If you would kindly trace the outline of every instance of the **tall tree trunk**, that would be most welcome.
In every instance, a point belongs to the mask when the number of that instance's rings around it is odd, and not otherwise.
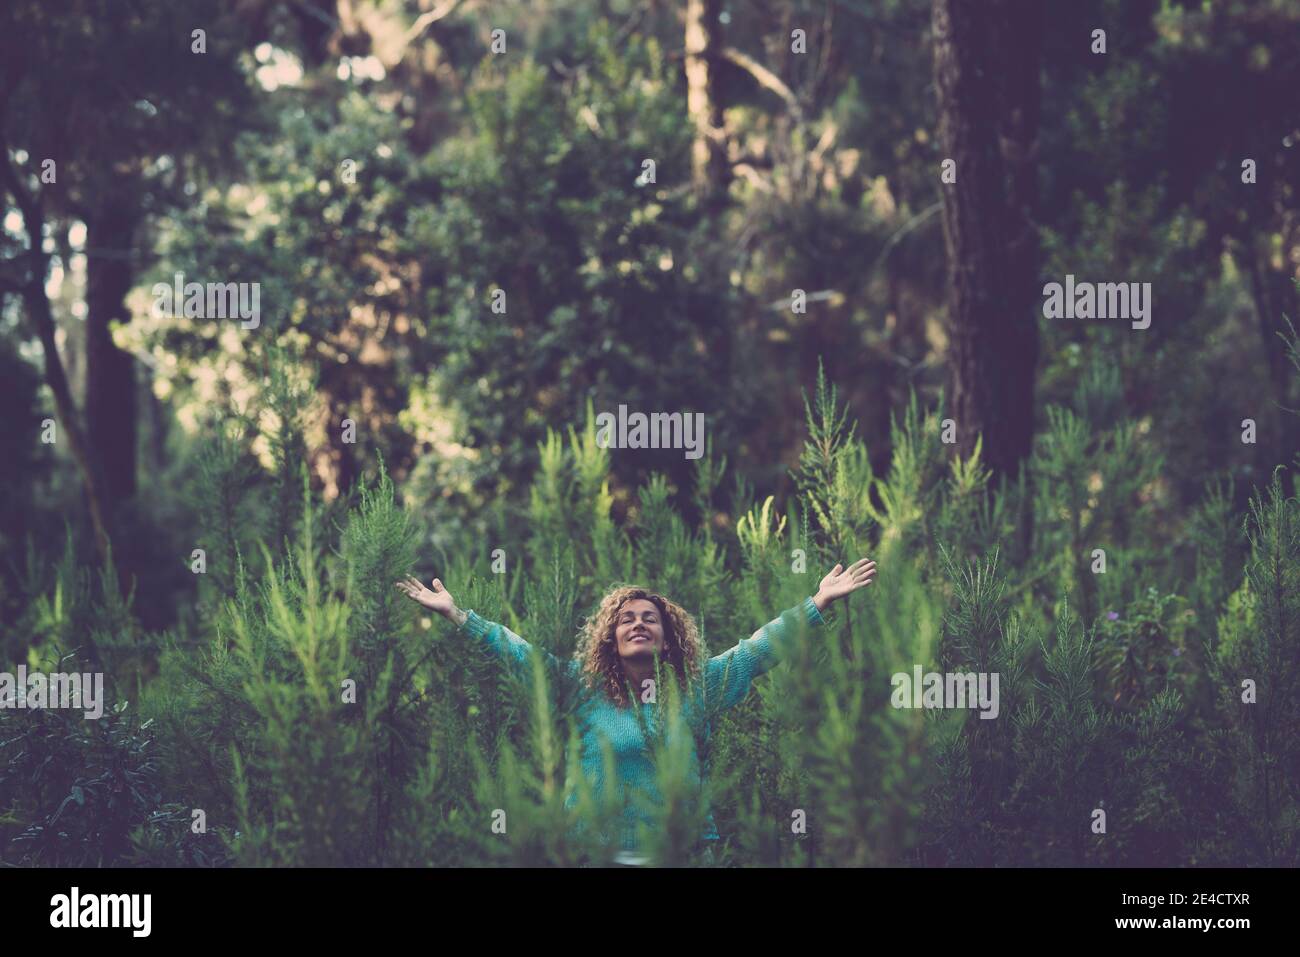
[[[8,144],[0,136],[0,177],[22,214],[28,237],[28,248],[25,255],[27,275],[20,285],[28,319],[43,348],[45,378],[54,396],[56,409],[69,450],[81,476],[99,558],[105,564],[111,561],[111,545],[101,501],[101,490],[93,453],[89,446],[57,347],[54,320],[45,288],[48,271],[48,258],[43,248],[44,226],[44,211],[38,197],[28,192],[19,172],[12,165]],[[91,658],[98,658],[92,643]]]
[[[111,556],[110,543],[93,453],[82,429],[77,409],[56,346],[53,317],[43,287],[43,278],[31,282],[24,295],[27,314],[34,330],[43,347],[45,378],[54,396],[56,411],[71,453],[82,479],[86,497],[86,502],[95,536],[97,551],[102,562],[108,563]]]
[[[1037,127],[1038,93],[1014,89],[1023,82],[1037,86],[1037,52],[1041,25],[1027,3],[1011,0],[976,5],[961,0],[933,0],[935,76],[938,98],[939,136],[944,158],[956,161],[956,182],[943,185],[945,241],[948,259],[951,392],[949,409],[956,422],[959,452],[969,456],[979,435],[983,435],[983,460],[995,475],[1014,476],[1031,449],[1033,430],[1033,385],[1038,346],[1034,301],[1036,293],[1037,245],[1031,218],[1036,193],[1032,144]],[[1007,131],[1006,145],[1014,160],[1004,160],[1000,130]]]
[[[135,214],[130,203],[110,199],[87,218],[86,422],[89,440],[103,484],[104,504],[111,516],[120,502],[133,496],[136,489],[137,418],[137,391],[133,356],[117,347],[112,338],[111,323],[128,319],[125,300],[134,276],[130,252],[136,225]]]
[[[695,188],[709,210],[716,211],[724,204],[730,176],[722,111],[718,87],[718,74],[723,46],[722,26],[720,22],[721,0],[687,0],[685,31],[685,70],[688,94],[687,109],[695,129],[692,157],[692,177]]]

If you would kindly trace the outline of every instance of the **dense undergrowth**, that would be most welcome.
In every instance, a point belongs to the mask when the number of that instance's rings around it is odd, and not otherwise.
[[[593,425],[546,439],[525,509],[493,514],[490,535],[440,550],[382,471],[352,499],[322,504],[304,486],[294,436],[304,397],[283,383],[269,391],[277,413],[269,472],[248,453],[253,431],[233,418],[214,425],[188,494],[205,523],[198,603],[167,633],[145,632],[113,574],[91,574],[69,553],[51,575],[32,564],[24,618],[0,649],[4,667],[106,672],[110,702],[97,722],[65,710],[0,710],[0,862],[9,865],[463,865],[604,863],[610,854],[584,826],[610,810],[577,776],[571,704],[545,673],[515,675],[440,620],[430,621],[392,585],[409,571],[446,581],[459,601],[566,659],[582,619],[614,582],[647,583],[692,611],[715,654],[806,597],[833,563],[871,554],[880,564],[876,585],[837,607],[827,629],[801,635],[788,659],[717,723],[706,758],[720,865],[1295,865],[1300,862],[1300,504],[1275,476],[1240,515],[1225,484],[1211,482],[1194,513],[1175,517],[1161,493],[1159,452],[1121,411],[1117,377],[1094,370],[1067,405],[1050,407],[1023,480],[992,488],[978,458],[954,459],[941,440],[943,411],[913,402],[896,413],[888,472],[873,475],[867,451],[824,381],[807,406],[808,437],[790,501],[758,500],[711,454],[699,462],[695,488],[677,490],[656,476],[616,521],[607,475],[613,452],[597,446]],[[891,675],[921,669],[999,674],[999,714],[892,707]],[[701,805],[683,786],[686,756],[666,744],[658,756],[662,801],[652,851],[660,864],[689,863]]]

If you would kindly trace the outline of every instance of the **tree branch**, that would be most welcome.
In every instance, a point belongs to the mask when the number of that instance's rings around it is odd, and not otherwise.
[[[793,117],[801,125],[804,121],[803,110],[795,94],[779,77],[753,58],[735,48],[727,47],[721,51],[722,57],[748,72],[764,88],[774,93],[784,101]]]
[[[414,22],[403,38],[404,47],[415,41],[433,24],[453,14],[464,0],[445,0],[437,7],[420,15]]]
[[[767,194],[774,194],[774,188],[770,181],[763,177],[754,166],[748,163],[738,163],[733,165],[733,172],[747,181],[757,189]]]

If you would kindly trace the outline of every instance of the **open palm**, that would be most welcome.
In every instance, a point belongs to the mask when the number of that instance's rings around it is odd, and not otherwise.
[[[876,563],[863,557],[846,569],[839,563],[823,578],[819,586],[819,594],[829,602],[842,598],[856,590],[871,584],[876,572]]]
[[[396,583],[396,587],[403,591],[409,597],[423,606],[446,616],[455,606],[452,596],[437,578],[432,579],[431,587],[427,587],[414,577],[408,575],[406,579]]]

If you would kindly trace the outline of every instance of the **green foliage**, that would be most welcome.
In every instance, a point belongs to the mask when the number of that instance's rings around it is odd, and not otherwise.
[[[535,651],[520,667],[506,666],[465,633],[429,619],[391,586],[419,564],[421,529],[382,467],[334,524],[303,485],[284,553],[258,548],[247,515],[274,517],[286,462],[272,455],[265,469],[245,453],[254,432],[218,431],[201,466],[210,483],[204,538],[218,583],[188,626],[161,637],[143,634],[110,572],[93,587],[70,545],[53,579],[31,569],[27,624],[45,655],[89,635],[112,672],[142,685],[142,707],[118,703],[100,725],[49,712],[0,712],[8,728],[0,759],[9,787],[2,834],[7,860],[261,865],[600,865],[612,861],[619,824],[617,773],[607,752],[603,791],[580,771],[580,696],[561,666],[572,655],[580,620],[614,581],[647,582],[692,610],[715,653],[814,592],[826,566],[867,553],[880,557],[879,578],[815,630],[795,621],[778,665],[738,707],[709,717],[707,733],[687,725],[674,681],[644,720],[661,800],[640,808],[645,851],[659,864],[777,865],[1294,863],[1297,855],[1294,696],[1300,564],[1299,504],[1276,481],[1252,503],[1243,583],[1233,587],[1238,521],[1227,486],[1211,483],[1185,534],[1201,549],[1187,595],[1134,581],[1097,591],[1098,612],[1081,614],[1053,583],[1080,583],[1069,547],[1106,535],[1112,562],[1157,559],[1127,528],[1142,521],[1154,460],[1133,444],[1133,427],[1114,407],[1114,378],[1094,373],[1080,386],[1076,410],[1053,408],[1039,446],[1035,537],[1049,552],[1013,562],[996,545],[1021,493],[1014,485],[990,489],[978,455],[943,463],[939,409],[923,412],[915,396],[894,426],[894,458],[880,479],[824,377],[809,408],[809,439],[796,474],[798,500],[783,514],[774,495],[745,505],[728,537],[713,520],[722,468],[708,457],[697,464],[696,523],[677,509],[668,477],[652,474],[619,521],[590,409],[585,429],[545,438],[524,516],[492,516],[499,538],[461,541],[436,570],[460,603],[527,636]],[[897,706],[891,690],[920,669],[999,675],[997,715]],[[722,839],[705,855],[697,839],[711,809]],[[134,783],[130,802],[107,798],[114,773]],[[151,678],[133,664],[149,644],[162,649]],[[1243,677],[1256,680],[1258,704],[1239,702]],[[188,813],[203,808],[209,832],[191,833]],[[1150,573],[1176,579],[1177,555]],[[696,756],[705,772],[703,789],[691,784]]]
[[[724,316],[729,307],[726,275],[695,267],[701,219],[687,191],[691,127],[679,108],[675,74],[658,42],[634,36],[620,47],[607,24],[598,24],[570,51],[583,65],[559,85],[540,62],[503,68],[485,59],[467,99],[473,137],[443,143],[430,160],[430,174],[439,184],[439,200],[412,224],[412,243],[439,253],[422,264],[427,278],[427,312],[416,354],[439,367],[439,379],[461,415],[467,444],[495,449],[491,459],[475,466],[475,486],[486,496],[529,481],[548,428],[563,432],[590,399],[600,408],[707,408],[720,423],[754,390],[734,381],[726,390],[730,338]],[[610,464],[618,477],[631,485],[660,469],[680,488],[691,475],[680,455],[651,461],[644,469],[622,457]],[[655,182],[640,181],[647,157],[656,162]],[[505,294],[504,314],[492,302],[497,292]]]
[[[140,864],[175,866],[209,866],[230,863],[218,833],[192,834],[190,808],[165,798],[156,728],[125,700],[112,700],[112,686],[106,686],[99,719],[87,719],[82,710],[0,708],[0,865],[98,867]],[[30,668],[91,675],[89,660],[75,653],[59,655],[48,646],[44,655],[31,654]]]
[[[891,417],[891,454],[889,470],[885,477],[874,480],[874,489],[880,502],[879,509],[868,501],[864,506],[867,512],[880,526],[881,555],[914,553],[929,541],[927,521],[937,502],[942,471],[942,455],[938,438],[941,406],[926,414],[922,414],[919,397],[912,393],[901,420]]]
[[[1098,656],[1105,688],[1117,707],[1124,709],[1149,700],[1169,682],[1181,683],[1188,676],[1185,635],[1189,613],[1181,609],[1185,601],[1176,595],[1161,595],[1157,589],[1151,587],[1145,595],[1133,601],[1124,612],[1110,611],[1100,618],[1098,625]]]
[[[1157,449],[1142,438],[1148,427],[1118,415],[1120,380],[1096,367],[1082,379],[1074,400],[1075,409],[1052,405],[1047,408],[1047,427],[1039,437],[1029,468],[1036,479],[1034,528],[1037,550],[1046,554],[1057,588],[1074,595],[1085,620],[1091,620],[1103,604],[1112,609],[1135,594],[1137,577],[1133,572],[1142,567],[1144,556],[1154,552],[1161,537],[1156,520],[1162,460]],[[1101,569],[1099,550],[1105,553],[1105,573]]]
[[[1219,623],[1219,640],[1212,672],[1218,692],[1219,712],[1226,724],[1218,739],[1220,764],[1235,768],[1227,789],[1250,861],[1268,866],[1293,865],[1300,850],[1300,814],[1296,807],[1300,789],[1300,723],[1294,703],[1300,690],[1300,531],[1300,499],[1285,496],[1278,474],[1268,488],[1253,496],[1246,531],[1250,549],[1241,590],[1234,595]],[[1253,687],[1253,703],[1247,703],[1249,682]]]
[[[711,805],[722,836],[713,859],[721,864],[1297,864],[1296,482],[1271,470],[1297,454],[1293,147],[1297,5],[1094,0],[1060,5],[1042,39],[1042,115],[1023,182],[1037,184],[1038,276],[1150,282],[1157,307],[1150,330],[1089,321],[1042,323],[1034,408],[1035,450],[1017,479],[991,478],[980,443],[963,459],[944,446],[942,274],[931,73],[923,0],[833,5],[807,22],[813,57],[790,56],[769,5],[723,24],[723,43],[766,64],[785,89],[727,63],[711,86],[727,149],[723,195],[701,203],[694,160],[702,115],[682,87],[680,11],[671,6],[561,2],[541,17],[528,5],[461,5],[399,50],[419,3],[372,3],[347,25],[312,15],[311,4],[122,3],[17,1],[0,7],[1,131],[15,176],[0,192],[0,554],[0,667],[83,664],[107,672],[113,705],[102,721],[0,708],[0,862],[7,864],[607,864],[616,793],[597,794],[578,769],[577,695],[562,676],[584,618],[612,584],[635,581],[670,595],[694,614],[713,653],[810,595],[826,568],[867,553],[880,561],[879,581],[783,648],[783,663],[694,744],[709,773],[703,795],[689,785],[691,749],[672,690],[648,727],[662,801],[644,811],[646,845],[659,864],[698,863],[703,809]],[[27,298],[44,287],[75,402],[109,355],[139,383],[94,412],[138,423],[137,494],[109,515],[118,563],[93,561],[82,487],[60,422],[57,446],[33,440],[53,412]],[[613,454],[596,442],[595,415],[618,406],[705,411],[707,455]],[[442,577],[464,606],[524,633],[539,652],[525,668],[503,667],[474,640],[413,608],[391,585],[408,572]],[[1000,717],[893,708],[890,681],[916,667],[999,673]],[[258,282],[264,314],[255,331],[209,317],[153,315],[146,290],[180,271],[190,279]],[[113,312],[113,351],[89,347],[80,317]],[[1108,67],[1079,42],[1098,21],[1110,25]],[[1249,145],[1260,179],[1247,185],[1226,142]],[[506,29],[512,56],[483,55],[486,26]],[[205,24],[210,51],[196,58],[186,42],[193,24]],[[1258,420],[1259,445],[1238,441],[1242,416]],[[209,833],[189,829],[193,809],[206,811]],[[45,220],[34,232],[24,190]],[[360,441],[338,437],[351,416]]]

